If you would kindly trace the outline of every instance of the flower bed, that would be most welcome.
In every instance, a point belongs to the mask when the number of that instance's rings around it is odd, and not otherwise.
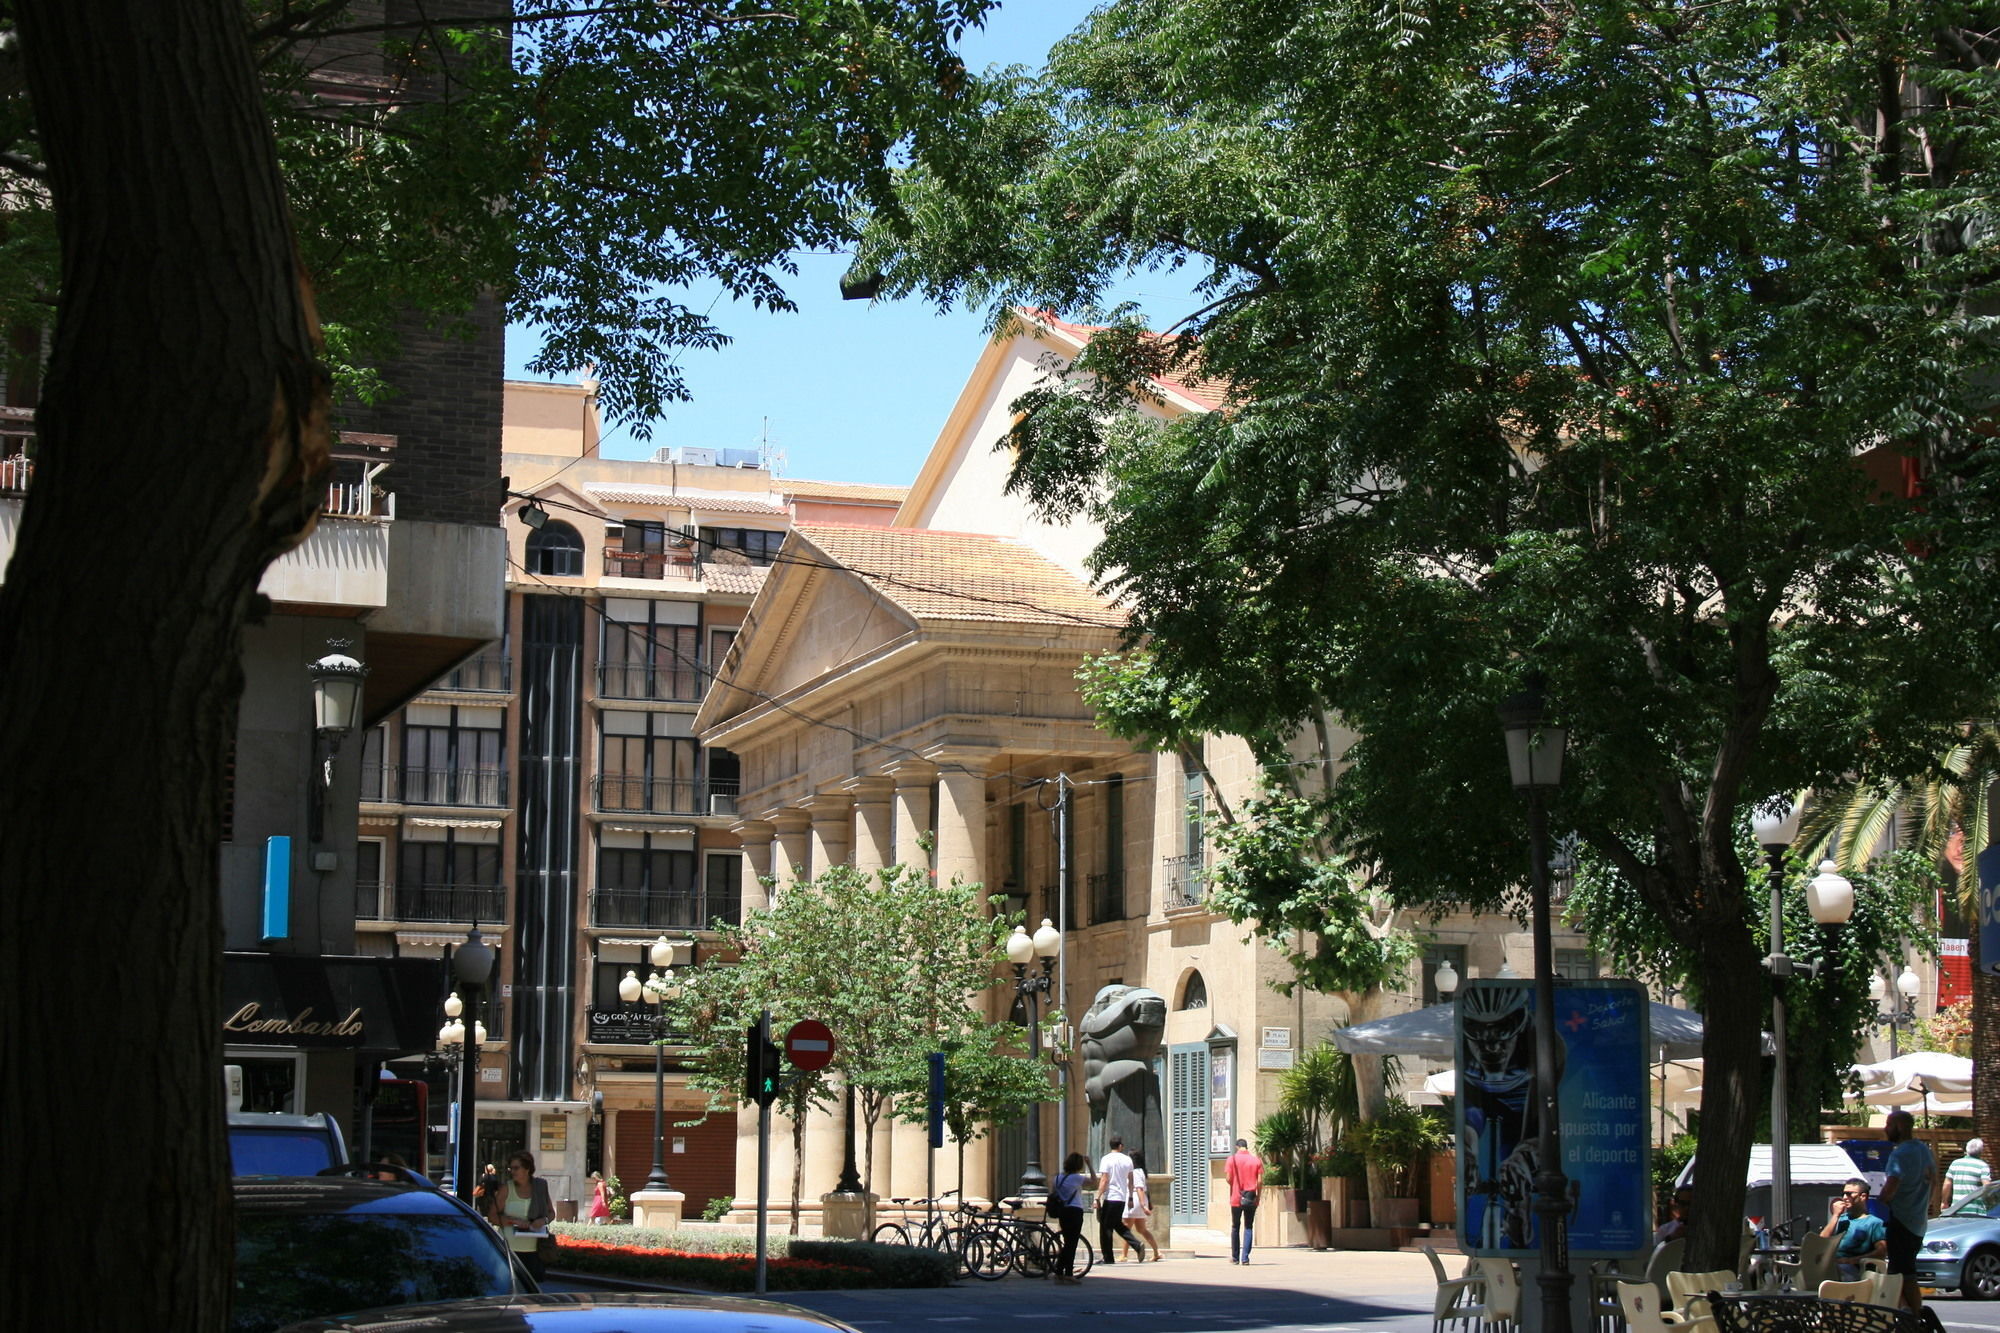
[[[948,1257],[904,1246],[883,1246],[857,1242],[800,1242],[795,1248],[810,1248],[812,1257],[774,1256],[767,1259],[767,1290],[792,1291],[880,1287],[944,1286],[951,1280],[954,1264]],[[558,1252],[550,1266],[561,1270],[701,1287],[715,1291],[738,1292],[755,1289],[755,1255],[707,1253],[626,1243],[577,1234],[578,1229],[565,1228],[555,1233]]]

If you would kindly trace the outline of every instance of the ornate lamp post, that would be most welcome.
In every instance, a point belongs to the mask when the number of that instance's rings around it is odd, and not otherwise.
[[[1907,965],[1896,978],[1894,985],[1898,997],[1890,1007],[1877,1009],[1877,1021],[1888,1028],[1892,1060],[1899,1055],[1899,1035],[1901,1031],[1913,1027],[1916,1020],[1916,1000],[1922,988],[1921,978]],[[1890,989],[1880,973],[1870,978],[1870,997],[1878,1006],[1882,1005]]]
[[[361,662],[341,651],[349,645],[347,640],[330,641],[330,651],[306,668],[313,690],[315,721],[314,777],[309,814],[308,841],[316,845],[324,841],[326,796],[332,785],[335,754],[359,718],[361,697],[367,669]]]
[[[636,977],[636,970],[630,970],[619,985],[620,999],[630,1005],[643,999],[650,1008],[654,1034],[655,1074],[654,1156],[645,1189],[664,1191],[670,1189],[664,1162],[664,1069],[663,1053],[666,1034],[665,1003],[678,989],[672,980],[673,943],[662,933],[650,947],[649,958],[654,971],[643,983]]]
[[[455,1152],[454,1185],[457,1196],[469,1204],[478,1178],[476,1112],[479,1049],[487,1034],[483,1024],[478,1019],[483,993],[490,980],[496,960],[495,951],[483,942],[477,924],[470,929],[467,939],[454,950],[451,969],[459,987],[446,1001],[447,1031],[456,1031],[452,1044],[463,1052],[459,1067],[459,1102],[458,1135]],[[471,1039],[467,1041],[467,1027],[460,1015],[467,1015],[472,1019]],[[469,1006],[457,998],[460,990],[471,996]]]
[[[1567,731],[1548,717],[1541,679],[1531,675],[1527,689],[1508,698],[1498,709],[1505,735],[1512,785],[1528,801],[1534,966],[1535,1095],[1538,1101],[1539,1159],[1535,1180],[1541,1263],[1539,1275],[1544,1333],[1572,1333],[1570,1299],[1572,1287],[1567,1238],[1568,1182],[1563,1171],[1558,1087],[1555,1063],[1556,1042],[1553,955],[1551,940],[1547,800],[1560,787]]]
[[[1031,938],[1023,925],[1017,925],[1007,941],[1006,951],[1015,973],[1017,994],[1026,1006],[1032,1056],[1038,1061],[1040,1054],[1039,1027],[1040,997],[1050,991],[1056,958],[1062,944],[1062,936],[1049,919],[1045,918]],[[1041,1142],[1040,1107],[1038,1102],[1029,1113],[1027,1121],[1026,1159],[1019,1191],[1023,1197],[1044,1196],[1047,1192],[1047,1178],[1040,1161]],[[1030,972],[1030,963],[1038,958],[1040,963],[1040,972]]]
[[[1769,953],[1764,961],[1772,977],[1772,1036],[1775,1052],[1771,1107],[1772,1182],[1769,1213],[1773,1227],[1786,1228],[1792,1219],[1790,1195],[1791,1174],[1788,1108],[1788,1045],[1782,980],[1800,971],[1817,975],[1820,961],[1800,962],[1785,954],[1782,918],[1785,857],[1798,831],[1800,808],[1787,798],[1775,798],[1753,815],[1753,831],[1766,855],[1769,871]],[[1808,911],[1821,926],[1836,926],[1849,920],[1853,906],[1853,886],[1838,873],[1834,861],[1825,860],[1807,887]]]

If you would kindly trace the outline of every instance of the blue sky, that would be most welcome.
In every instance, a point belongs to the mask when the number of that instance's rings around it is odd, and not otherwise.
[[[981,314],[961,310],[943,314],[920,302],[843,302],[836,285],[848,262],[845,256],[801,255],[799,277],[788,287],[801,308],[794,314],[771,314],[722,299],[712,316],[733,342],[722,350],[685,352],[682,365],[694,401],[674,405],[655,422],[651,441],[642,443],[624,428],[606,432],[605,455],[642,458],[661,445],[754,448],[765,438],[784,455],[785,476],[907,485],[913,478],[984,344]],[[1007,0],[963,46],[967,62],[975,68],[1016,63],[1039,66],[1050,46],[1078,26],[1095,0]],[[509,375],[522,377],[532,349],[532,333],[509,331]],[[697,309],[715,294],[711,289],[692,294]]]

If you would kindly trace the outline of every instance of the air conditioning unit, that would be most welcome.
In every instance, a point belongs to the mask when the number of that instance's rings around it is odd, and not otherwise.
[[[671,445],[654,449],[651,461],[657,464],[669,464],[675,461],[675,450]]]
[[[735,816],[737,812],[736,796],[729,794],[711,793],[709,799],[709,815],[714,816]]]
[[[714,466],[716,462],[716,451],[711,448],[684,447],[679,450],[679,460],[682,464],[692,466]]]

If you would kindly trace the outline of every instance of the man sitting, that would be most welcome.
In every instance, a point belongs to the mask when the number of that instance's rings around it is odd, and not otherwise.
[[[1845,1183],[1840,1197],[1830,1202],[1832,1216],[1819,1235],[1826,1237],[1839,1236],[1836,1252],[1840,1278],[1849,1282],[1860,1278],[1860,1259],[1884,1257],[1887,1253],[1886,1230],[1884,1222],[1868,1212],[1869,1186],[1863,1179],[1851,1178]]]

